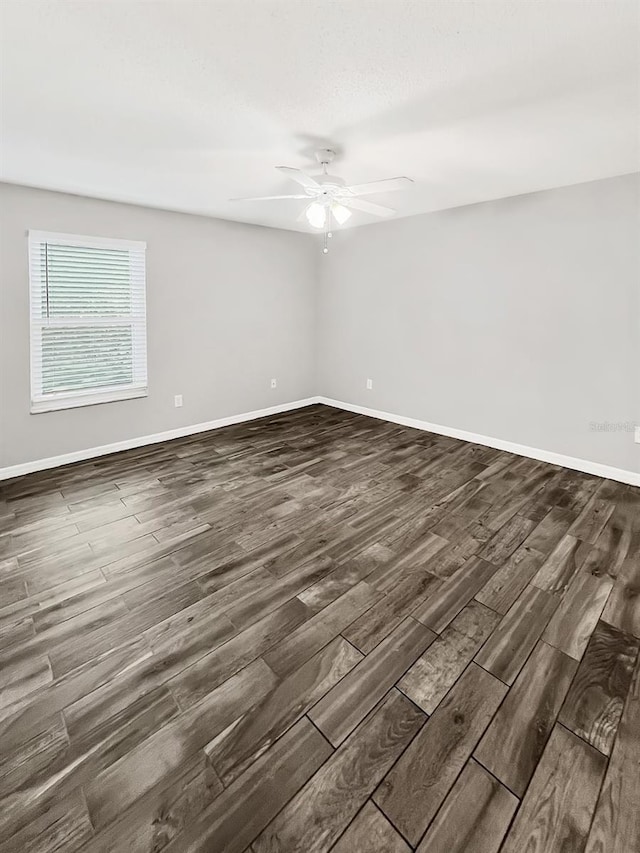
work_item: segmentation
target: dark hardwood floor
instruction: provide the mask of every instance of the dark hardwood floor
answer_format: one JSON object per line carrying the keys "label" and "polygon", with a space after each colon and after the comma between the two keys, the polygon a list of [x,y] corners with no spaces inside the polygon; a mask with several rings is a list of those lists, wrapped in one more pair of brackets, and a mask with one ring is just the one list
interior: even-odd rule
{"label": "dark hardwood floor", "polygon": [[628,853],[640,850],[640,490],[536,461],[320,406],[0,483],[0,851],[274,853],[278,851],[353,853]]}

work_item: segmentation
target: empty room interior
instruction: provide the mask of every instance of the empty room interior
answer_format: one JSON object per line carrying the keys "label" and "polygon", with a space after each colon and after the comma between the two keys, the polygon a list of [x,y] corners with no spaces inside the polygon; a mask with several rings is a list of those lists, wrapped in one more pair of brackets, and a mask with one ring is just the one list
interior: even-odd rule
{"label": "empty room interior", "polygon": [[3,0],[0,9],[0,853],[638,853],[640,849],[640,2],[625,0]]}

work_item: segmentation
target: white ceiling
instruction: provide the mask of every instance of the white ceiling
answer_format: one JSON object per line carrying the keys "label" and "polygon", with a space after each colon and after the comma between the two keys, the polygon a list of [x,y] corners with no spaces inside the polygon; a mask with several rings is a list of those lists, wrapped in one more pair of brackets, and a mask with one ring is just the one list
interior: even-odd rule
{"label": "white ceiling", "polygon": [[[367,197],[394,206],[404,216],[640,170],[639,2],[570,0],[210,0],[2,0],[0,13],[2,28],[2,180],[285,228],[307,230],[296,218],[304,202],[231,203],[229,197],[295,192],[295,185],[272,168],[279,164],[311,168],[314,148],[330,145],[342,152],[332,171],[355,183],[404,174],[417,181],[411,192]],[[355,214],[352,225],[374,221],[363,214]]]}

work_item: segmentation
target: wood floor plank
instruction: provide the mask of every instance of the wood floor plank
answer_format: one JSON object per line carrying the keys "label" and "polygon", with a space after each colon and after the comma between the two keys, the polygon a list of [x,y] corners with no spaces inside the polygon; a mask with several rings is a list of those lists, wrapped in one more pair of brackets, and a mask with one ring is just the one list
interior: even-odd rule
{"label": "wood floor plank", "polygon": [[562,724],[606,755],[610,755],[640,648],[640,641],[601,621],[593,633],[581,662],[559,718]]}
{"label": "wood floor plank", "polygon": [[143,631],[172,616],[200,600],[203,596],[201,589],[195,581],[188,581],[185,583],[174,586],[157,594],[150,594],[149,590],[139,588],[123,593],[122,599],[127,607],[135,616],[136,625]]}
{"label": "wood floor plank", "polygon": [[471,601],[397,683],[398,688],[428,714],[431,714],[466,668],[496,626],[500,617],[481,604]]}
{"label": "wood floor plank", "polygon": [[557,725],[554,729],[503,847],[501,853],[565,853],[569,851],[582,851],[586,843],[592,816],[606,767],[606,760],[603,755],[567,730]]}
{"label": "wood floor plank", "polygon": [[639,489],[624,491],[619,491],[614,510],[591,550],[584,565],[590,571],[617,577],[621,568],[627,559],[636,557],[640,552],[640,504]]}
{"label": "wood floor plank", "polygon": [[61,678],[51,682],[39,690],[16,701],[0,713],[0,744],[17,743],[29,737],[38,730],[43,719],[81,699],[106,684],[118,683],[123,673],[135,671],[137,667],[151,658],[152,653],[143,640],[138,639],[109,651]]}
{"label": "wood floor plank", "polygon": [[[546,557],[551,553],[575,521],[576,515],[558,507],[552,507],[523,543],[524,547],[541,554]],[[525,516],[529,517],[526,506],[522,511]]]}
{"label": "wood floor plank", "polygon": [[113,853],[120,850],[129,853],[145,853],[161,851],[178,835],[189,827],[221,792],[220,784],[203,753],[199,751],[177,767],[174,773],[165,777],[145,794],[137,799],[112,822],[101,831],[82,849],[82,853]]}
{"label": "wood floor plank", "polygon": [[238,633],[236,628],[223,613],[217,611],[214,606],[210,611],[206,608],[212,604],[205,598],[144,632],[143,636],[157,658],[163,657],[180,661],[180,670],[194,662]]}
{"label": "wood floor plank", "polygon": [[241,714],[243,709],[258,701],[273,688],[276,680],[263,662],[257,661],[223,684],[174,722],[169,723],[100,774],[86,786],[85,792],[93,826],[98,830],[117,817],[135,799],[143,795],[171,771],[204,746],[211,736],[223,730]]}
{"label": "wood floor plank", "polygon": [[264,658],[272,670],[282,678],[300,666],[380,599],[383,594],[371,588],[366,582],[361,582],[292,632],[289,637],[284,639],[264,654]]}
{"label": "wood floor plank", "polygon": [[615,503],[609,500],[600,499],[597,492],[589,501],[584,508],[569,530],[569,534],[585,542],[595,544],[595,543],[607,522],[615,509]]}
{"label": "wood floor plank", "polygon": [[14,805],[12,794],[26,788],[30,781],[41,774],[61,756],[66,752],[69,743],[63,716],[58,713],[47,719],[47,725],[32,738],[5,751],[0,772],[0,801],[3,805],[3,818],[10,817],[10,812]]}
{"label": "wood floor plank", "polygon": [[[22,777],[19,784],[14,783],[12,793],[7,793],[0,810],[4,818],[15,826],[22,816],[34,817],[39,813],[50,808],[50,804],[80,785],[88,784],[102,772],[122,759],[126,759],[137,746],[174,716],[177,708],[167,693],[156,692],[143,697],[131,707],[107,720],[91,730],[79,732],[69,738],[64,734],[57,744],[46,745],[51,733],[50,721],[43,733],[43,738],[33,738],[22,746],[17,753],[21,760],[18,770]],[[45,750],[39,750],[38,740],[44,740]]]}
{"label": "wood floor plank", "polygon": [[362,660],[363,656],[342,637],[336,637],[331,643],[272,689],[264,699],[208,742],[204,748],[217,774],[225,786],[229,785],[248,765],[258,757],[301,716],[322,697]]}
{"label": "wood floor plank", "polygon": [[580,660],[610,594],[614,581],[608,577],[599,577],[583,571],[576,574],[570,583],[562,601],[552,617],[542,636],[543,640],[576,660]]}
{"label": "wood floor plank", "polygon": [[510,690],[475,751],[473,756],[518,797],[522,797],[538,763],[578,666],[577,662],[543,642],[539,642]]}
{"label": "wood floor plank", "polygon": [[210,806],[165,848],[166,853],[209,853],[214,850],[229,853],[240,853],[264,828],[329,757],[332,751],[331,747],[318,731],[306,718],[302,718],[243,774],[212,802]]}
{"label": "wood floor plank", "polygon": [[16,703],[53,681],[53,675],[49,658],[45,655],[40,654],[27,657],[25,660],[20,660],[20,649],[13,652],[14,646],[8,649],[12,662],[4,662],[0,674],[0,710],[9,708]]}
{"label": "wood floor plank", "polygon": [[302,850],[312,853],[328,851],[368,798],[384,775],[423,725],[425,715],[397,691],[392,691],[330,758],[252,844],[255,853],[282,853],[293,850]]}
{"label": "wood floor plank", "polygon": [[615,580],[613,588],[602,615],[603,620],[620,629],[640,638],[640,551],[638,553],[630,557],[621,565],[618,576]]}
{"label": "wood floor plank", "polygon": [[535,522],[521,516],[515,515],[502,526],[478,553],[478,557],[497,566],[502,565],[528,536],[535,527]]}
{"label": "wood floor plank", "polygon": [[514,603],[539,570],[545,558],[543,554],[528,546],[526,541],[510,557],[475,595],[476,600],[499,613],[504,615]]}
{"label": "wood floor plank", "polygon": [[638,546],[638,534],[634,533],[633,522],[626,511],[621,513],[617,504],[616,508],[608,520],[599,536],[587,555],[582,567],[586,571],[600,575],[608,575],[613,578],[617,578],[627,558],[637,552]]}
{"label": "wood floor plank", "polygon": [[[110,679],[71,702],[63,711],[69,728],[75,732],[84,733],[99,728],[120,716],[125,718],[128,712],[145,705],[146,698],[157,695],[171,697],[166,685],[165,659],[156,660],[150,652],[134,661],[133,665],[125,670],[118,679]],[[175,702],[172,697],[168,704],[175,708]]]}
{"label": "wood floor plank", "polygon": [[64,853],[73,853],[89,840],[93,838],[93,830],[82,794],[79,790],[75,790],[67,797],[63,798],[37,818],[9,838],[0,841],[0,853]]}
{"label": "wood floor plank", "polygon": [[0,628],[0,652],[18,643],[23,644],[27,641],[35,636],[35,626],[31,617],[23,617],[8,622]]}
{"label": "wood floor plank", "polygon": [[475,657],[476,662],[507,684],[512,684],[541,635],[559,603],[559,599],[549,593],[529,585],[512,606],[489,639]]}
{"label": "wood floor plank", "polygon": [[40,629],[32,641],[26,643],[18,650],[13,650],[2,655],[2,666],[10,666],[16,654],[23,658],[32,655],[47,653],[51,657],[61,657],[65,655],[72,655],[79,635],[88,638],[93,638],[108,630],[117,621],[128,615],[128,610],[121,598],[117,597],[102,602],[102,607],[94,607],[62,622],[45,629]]}
{"label": "wood floor plank", "polygon": [[0,603],[3,607],[19,601],[27,597],[26,583],[20,579],[0,581]]}
{"label": "wood floor plank", "polygon": [[586,846],[585,853],[623,853],[640,849],[640,811],[637,806],[638,770],[640,763],[640,739],[638,735],[640,728],[640,661],[635,668],[634,679],[629,692],[616,737]]}
{"label": "wood floor plank", "polygon": [[99,570],[93,570],[31,598],[36,606],[32,615],[38,631],[43,632],[112,600],[119,597],[124,588],[118,584],[108,584],[103,573]]}
{"label": "wood floor plank", "polygon": [[474,761],[469,760],[421,843],[417,849],[418,853],[497,853],[519,802],[516,797]]}
{"label": "wood floor plank", "polygon": [[494,565],[475,556],[466,561],[460,570],[437,587],[432,595],[428,596],[425,602],[414,610],[413,616],[436,633],[441,633],[447,626],[470,601],[488,581],[498,568]]}
{"label": "wood floor plank", "polygon": [[583,565],[589,554],[591,546],[572,536],[567,534],[560,541],[533,578],[531,584],[545,591],[563,593],[574,575]]}
{"label": "wood floor plank", "polygon": [[459,540],[455,540],[446,547],[438,551],[429,561],[429,570],[439,578],[448,579],[457,573],[476,553],[482,543],[468,533]]}
{"label": "wood floor plank", "polygon": [[298,594],[297,598],[304,603],[311,612],[318,613],[354,587],[370,573],[372,569],[371,563],[363,561],[351,560],[347,564],[336,568],[323,578]]}
{"label": "wood floor plank", "polygon": [[563,469],[559,482],[561,493],[555,504],[574,512],[579,513],[585,506],[601,484],[601,481],[597,478],[578,471],[567,469]]}
{"label": "wood floor plank", "polygon": [[158,686],[139,696],[129,703],[122,702],[122,706],[106,706],[88,701],[76,703],[65,709],[63,713],[69,737],[74,748],[86,746],[86,750],[96,749],[97,745],[109,739],[126,742],[125,752],[178,714],[179,708],[168,688],[164,686]]}
{"label": "wood floor plank", "polygon": [[248,627],[264,615],[279,606],[328,574],[332,567],[331,561],[322,558],[294,570],[276,581],[268,584],[244,601],[240,602],[234,602],[225,608],[225,614],[236,627],[241,628]]}
{"label": "wood floor plank", "polygon": [[183,669],[166,682],[182,709],[186,709],[196,703],[212,690],[256,658],[264,655],[272,646],[290,635],[296,628],[305,623],[309,613],[305,605],[295,597],[210,652]]}
{"label": "wood floor plank", "polygon": [[[376,588],[385,592],[391,591],[399,581],[407,579],[414,574],[422,575],[426,571],[430,571],[431,560],[449,544],[446,539],[434,534],[428,529],[430,522],[423,522],[428,531],[421,536],[412,539],[409,545],[404,548],[404,539],[402,549],[394,545],[395,551],[390,548],[384,549],[388,555],[387,559],[380,560],[377,567],[372,566],[373,571],[367,576],[367,582]],[[417,523],[413,521],[410,527],[411,531],[415,534]],[[402,554],[395,558],[394,553]],[[368,553],[369,548],[362,556]],[[359,554],[356,559],[361,559]]]}
{"label": "wood floor plank", "polygon": [[140,635],[132,619],[126,614],[118,619],[114,619],[98,629],[86,633],[81,644],[77,643],[77,638],[71,637],[65,642],[50,651],[49,656],[53,673],[56,678],[60,677],[97,657],[110,649],[115,648],[127,640]]}
{"label": "wood floor plank", "polygon": [[[199,600],[189,607],[185,608],[177,614],[158,623],[144,632],[145,637],[152,648],[159,653],[179,650],[190,644],[194,635],[202,637],[205,632],[210,631],[214,637],[222,634],[221,625],[230,626],[230,631],[235,629],[225,613],[228,606],[238,606],[245,601],[249,600],[274,582],[274,578],[261,568],[250,573]],[[206,643],[201,643],[202,647],[206,647]]]}
{"label": "wood floor plank", "polygon": [[436,638],[435,634],[420,623],[408,617],[381,643],[357,665],[311,709],[308,716],[334,746],[338,747],[395,683]]}
{"label": "wood floor plank", "polygon": [[359,851],[370,853],[411,853],[410,847],[388,821],[372,801],[368,801],[352,822],[336,844],[331,849],[332,853],[355,853]]}
{"label": "wood floor plank", "polygon": [[472,663],[437,709],[376,790],[373,799],[392,823],[413,846],[417,845],[424,832],[437,812],[506,693],[507,687],[491,675]]}
{"label": "wood floor plank", "polygon": [[[32,817],[40,809],[48,808],[50,799],[64,795],[79,785],[92,784],[112,767],[123,766],[139,745],[144,758],[150,759],[144,745],[152,746],[176,729],[175,720],[167,725],[167,721],[175,717],[176,705],[167,700],[167,695],[158,691],[143,697],[131,707],[91,728],[84,728],[72,735],[69,743],[65,733],[51,743],[51,718],[44,721],[40,732],[14,751],[21,763],[14,763],[14,769],[22,778],[13,780],[13,791],[7,790],[0,810],[1,820],[15,827],[25,815]],[[206,714],[202,721],[194,720],[177,745],[188,753],[193,747],[193,742],[204,737],[197,727],[198,722],[206,723]],[[11,760],[3,764],[7,773],[11,772]]]}
{"label": "wood floor plank", "polygon": [[419,602],[434,595],[442,581],[427,571],[415,573],[399,581],[385,596],[342,632],[344,637],[364,654],[368,653],[382,640],[407,616],[416,609]]}

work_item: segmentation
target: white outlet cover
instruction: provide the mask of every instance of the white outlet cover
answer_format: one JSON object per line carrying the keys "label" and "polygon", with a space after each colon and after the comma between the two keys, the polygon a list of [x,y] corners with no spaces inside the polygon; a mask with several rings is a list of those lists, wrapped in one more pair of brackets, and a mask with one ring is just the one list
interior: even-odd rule
{"label": "white outlet cover", "polygon": [[175,395],[174,398],[174,406],[177,407],[182,407],[183,403],[183,399],[182,395]]}
{"label": "white outlet cover", "polygon": [[271,380],[271,388],[274,389],[277,387],[277,379],[273,378]]}
{"label": "white outlet cover", "polygon": [[635,442],[639,444],[640,444],[640,426],[636,426],[635,433]]}
{"label": "white outlet cover", "polygon": [[372,379],[367,379],[366,382],[366,389],[368,390],[372,390],[373,386],[373,384]]}

